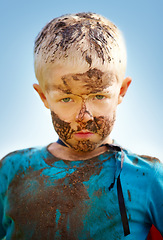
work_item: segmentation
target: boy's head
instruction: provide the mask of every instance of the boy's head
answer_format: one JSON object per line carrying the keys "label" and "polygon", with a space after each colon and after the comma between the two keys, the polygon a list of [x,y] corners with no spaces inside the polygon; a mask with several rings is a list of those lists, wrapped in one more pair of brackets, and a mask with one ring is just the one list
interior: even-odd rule
{"label": "boy's head", "polygon": [[67,15],[54,19],[44,27],[37,37],[35,43],[34,55],[35,71],[39,84],[34,84],[34,88],[38,92],[46,107],[51,110],[53,123],[56,131],[61,139],[69,146],[79,151],[90,151],[94,149],[102,143],[107,141],[115,120],[116,107],[121,101],[131,81],[130,77],[124,80],[126,65],[126,51],[124,41],[121,33],[114,24],[105,18],[99,15],[91,13],[77,13],[79,14]]}
{"label": "boy's head", "polygon": [[48,72],[52,69],[65,68],[63,69],[69,73],[71,68],[71,73],[82,73],[87,71],[91,68],[92,69],[96,68],[104,72],[108,72],[108,70],[116,74],[118,81],[122,81],[124,77],[126,66],[126,51],[124,41],[121,33],[115,25],[105,18],[99,15],[91,13],[79,13],[72,15],[66,15],[54,19],[45,26],[36,38],[34,51],[35,65],[35,71],[37,79],[42,87],[46,87],[48,80]]}

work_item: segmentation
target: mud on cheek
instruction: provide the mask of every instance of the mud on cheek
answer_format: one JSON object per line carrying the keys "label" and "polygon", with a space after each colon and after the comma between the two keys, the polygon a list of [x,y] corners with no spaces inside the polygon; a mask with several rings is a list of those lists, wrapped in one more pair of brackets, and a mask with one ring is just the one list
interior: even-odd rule
{"label": "mud on cheek", "polygon": [[102,116],[95,118],[95,122],[97,127],[97,132],[102,138],[103,139],[108,136],[111,132],[113,128],[115,122],[116,116],[115,112],[112,117],[113,118],[104,117]]}
{"label": "mud on cheek", "polygon": [[71,128],[70,123],[64,121],[59,118],[57,114],[56,114],[52,111],[51,110],[52,121],[54,128],[57,133],[61,139],[65,141],[71,138],[72,134],[73,134],[74,130]]}
{"label": "mud on cheek", "polygon": [[113,128],[116,117],[115,112],[112,117],[113,118],[109,118],[104,116],[94,117],[94,120],[89,120],[88,122],[84,123],[81,122],[79,126],[78,127],[78,131],[83,130],[81,129],[86,129],[92,132],[96,133],[101,136],[101,138],[102,140],[109,135],[112,130],[112,128]]}

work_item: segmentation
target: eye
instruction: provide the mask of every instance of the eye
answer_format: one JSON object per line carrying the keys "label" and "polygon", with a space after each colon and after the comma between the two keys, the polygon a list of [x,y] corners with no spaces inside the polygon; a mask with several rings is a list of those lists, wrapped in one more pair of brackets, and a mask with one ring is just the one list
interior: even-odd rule
{"label": "eye", "polygon": [[101,100],[105,98],[105,96],[101,95],[97,95],[96,94],[95,99],[100,100]]}
{"label": "eye", "polygon": [[61,102],[67,103],[72,101],[72,99],[68,97],[66,98],[61,99]]}

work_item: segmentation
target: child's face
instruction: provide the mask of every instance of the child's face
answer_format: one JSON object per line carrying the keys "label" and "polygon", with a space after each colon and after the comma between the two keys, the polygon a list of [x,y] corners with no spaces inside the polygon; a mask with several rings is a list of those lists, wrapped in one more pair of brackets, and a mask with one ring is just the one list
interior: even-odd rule
{"label": "child's face", "polygon": [[93,150],[103,143],[107,142],[115,121],[117,104],[121,102],[121,98],[124,93],[121,85],[117,80],[115,73],[104,73],[97,69],[92,69],[82,74],[64,74],[64,70],[61,69],[55,76],[55,71],[49,75],[44,95],[39,85],[34,84],[34,87],[40,95],[46,107],[48,107],[51,111],[52,121],[55,129],[60,139],[70,147],[78,151],[91,151]]}

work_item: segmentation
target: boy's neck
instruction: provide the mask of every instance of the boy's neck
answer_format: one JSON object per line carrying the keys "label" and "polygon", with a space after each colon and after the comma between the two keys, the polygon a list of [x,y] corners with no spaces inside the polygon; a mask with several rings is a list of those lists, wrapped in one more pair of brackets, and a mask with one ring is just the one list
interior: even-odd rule
{"label": "boy's neck", "polygon": [[[48,151],[53,155],[58,158],[71,161],[84,160],[86,160],[92,158],[101,154],[105,152],[108,148],[104,145],[105,146],[100,146],[93,150],[94,151],[86,152],[80,152],[76,151],[72,148],[70,148],[66,146],[64,146],[56,142],[51,144],[48,147]],[[109,143],[107,144],[112,144],[112,140],[110,138],[108,139],[103,144]]]}

